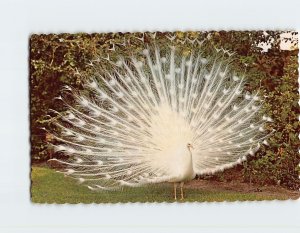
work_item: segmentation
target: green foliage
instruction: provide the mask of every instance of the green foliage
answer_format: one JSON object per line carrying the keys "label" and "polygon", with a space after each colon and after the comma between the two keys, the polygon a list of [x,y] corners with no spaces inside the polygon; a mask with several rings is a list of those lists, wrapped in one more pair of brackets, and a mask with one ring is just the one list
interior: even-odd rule
{"label": "green foliage", "polygon": [[[275,131],[269,139],[270,147],[266,147],[259,151],[254,157],[247,161],[244,169],[245,175],[245,180],[250,180],[257,183],[266,184],[280,184],[292,189],[299,189],[299,173],[298,166],[300,159],[298,151],[299,145],[299,141],[298,137],[299,131],[299,123],[298,118],[299,112],[297,87],[298,89],[298,71],[297,56],[290,56],[286,58],[283,72],[283,76],[266,78],[268,81],[268,86],[261,88],[265,96],[266,102],[264,106],[264,112],[268,115],[272,117],[273,121],[268,127],[270,129],[274,129]],[[270,90],[269,86],[275,86]]]}
{"label": "green foliage", "polygon": [[[249,91],[259,90],[264,99],[263,114],[272,118],[273,122],[268,124],[266,128],[267,132],[275,131],[270,138],[270,147],[263,146],[260,151],[244,163],[243,174],[244,181],[262,184],[279,184],[292,189],[300,189],[300,183],[298,178],[300,157],[298,152],[299,144],[298,136],[299,130],[298,118],[299,113],[297,84],[298,72],[298,49],[291,51],[280,51],[280,31],[237,31],[207,31],[205,32],[183,32],[165,33],[157,32],[155,42],[163,47],[170,43],[166,36],[176,36],[171,43],[182,49],[183,53],[190,54],[190,49],[183,45],[183,41],[187,38],[191,40],[197,39],[203,42],[202,47],[212,47],[223,48],[235,53],[232,64],[237,72],[246,73],[247,84],[245,89]],[[132,51],[141,51],[145,45],[142,40],[147,44],[152,40],[150,33],[127,33],[85,34],[79,33],[77,34],[66,34],[32,35],[30,39],[30,100],[31,140],[31,154],[33,163],[43,162],[54,156],[53,152],[47,149],[47,143],[54,139],[41,128],[49,128],[50,124],[51,108],[60,111],[64,111],[62,104],[54,98],[60,95],[61,87],[66,84],[82,90],[83,79],[89,76],[92,72],[88,62],[98,55],[106,57],[109,52],[111,59],[117,59],[118,53],[122,53],[123,56],[130,56]],[[263,53],[257,45],[262,42],[270,43],[271,47],[267,52]],[[226,180],[226,174],[222,174],[222,179]],[[298,41],[293,41],[296,48]],[[121,45],[126,41],[126,46]],[[81,76],[76,75],[80,71]]]}

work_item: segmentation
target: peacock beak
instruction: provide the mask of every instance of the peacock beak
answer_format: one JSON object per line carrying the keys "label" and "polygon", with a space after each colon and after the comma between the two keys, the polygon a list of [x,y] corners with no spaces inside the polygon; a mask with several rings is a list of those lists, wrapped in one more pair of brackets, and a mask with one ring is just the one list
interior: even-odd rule
{"label": "peacock beak", "polygon": [[194,149],[194,148],[189,142],[188,147],[190,149]]}

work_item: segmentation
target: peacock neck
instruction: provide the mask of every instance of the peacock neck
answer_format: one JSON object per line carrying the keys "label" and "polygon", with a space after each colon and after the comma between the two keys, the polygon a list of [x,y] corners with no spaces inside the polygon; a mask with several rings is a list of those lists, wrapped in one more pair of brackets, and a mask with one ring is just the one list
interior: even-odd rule
{"label": "peacock neck", "polygon": [[190,149],[187,150],[189,150],[189,154],[190,164],[193,169],[193,158],[192,153]]}

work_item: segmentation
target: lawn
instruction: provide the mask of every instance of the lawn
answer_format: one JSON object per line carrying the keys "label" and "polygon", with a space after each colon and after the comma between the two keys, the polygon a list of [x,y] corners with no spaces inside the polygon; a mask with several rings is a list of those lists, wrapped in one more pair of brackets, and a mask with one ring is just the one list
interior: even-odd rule
{"label": "lawn", "polygon": [[[151,185],[143,187],[133,188],[124,187],[122,190],[116,191],[91,191],[85,186],[77,183],[74,179],[66,177],[62,174],[56,172],[50,168],[44,167],[33,166],[31,176],[32,181],[31,192],[32,201],[38,203],[107,203],[128,202],[174,202],[172,195],[172,184],[161,184]],[[214,189],[201,189],[189,186],[185,189],[186,197],[184,201],[192,202],[219,201],[243,201],[247,200],[251,201],[260,200],[289,199],[285,196],[280,194],[264,192],[244,192],[222,189],[218,190]]]}

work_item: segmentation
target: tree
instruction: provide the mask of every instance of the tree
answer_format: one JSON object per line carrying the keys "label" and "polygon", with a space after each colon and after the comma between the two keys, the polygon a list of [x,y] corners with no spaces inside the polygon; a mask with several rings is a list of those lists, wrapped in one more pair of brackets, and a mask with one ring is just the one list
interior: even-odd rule
{"label": "tree", "polygon": [[[51,124],[50,117],[51,113],[50,109],[64,110],[59,101],[55,101],[55,97],[59,96],[62,86],[67,84],[82,89],[83,80],[77,75],[78,71],[88,77],[91,72],[91,67],[87,64],[98,55],[105,57],[109,53],[111,59],[116,59],[120,52],[125,56],[130,56],[132,50],[141,51],[147,43],[151,42],[155,36],[155,41],[163,46],[167,46],[171,43],[182,49],[188,54],[191,50],[183,44],[188,41],[194,46],[213,49],[222,48],[234,54],[234,59],[232,63],[239,72],[247,74],[247,84],[246,89],[250,91],[259,90],[265,101],[263,111],[266,115],[272,117],[273,122],[268,125],[266,130],[270,131],[274,128],[275,132],[270,137],[270,147],[264,147],[240,167],[236,168],[243,171],[243,180],[263,184],[279,184],[292,189],[300,189],[298,165],[300,161],[298,150],[299,146],[298,134],[299,130],[299,123],[297,118],[299,114],[297,85],[298,69],[298,39],[285,38],[293,43],[295,49],[291,51],[282,51],[280,47],[283,31],[204,31],[204,32],[128,33],[86,34],[33,35],[30,39],[30,107],[31,137],[31,154],[33,163],[43,162],[55,155],[47,149],[47,142],[53,142],[53,137],[41,128],[49,128]],[[269,50],[265,53],[259,45],[263,44],[270,46]],[[287,32],[295,36],[298,32]]]}

